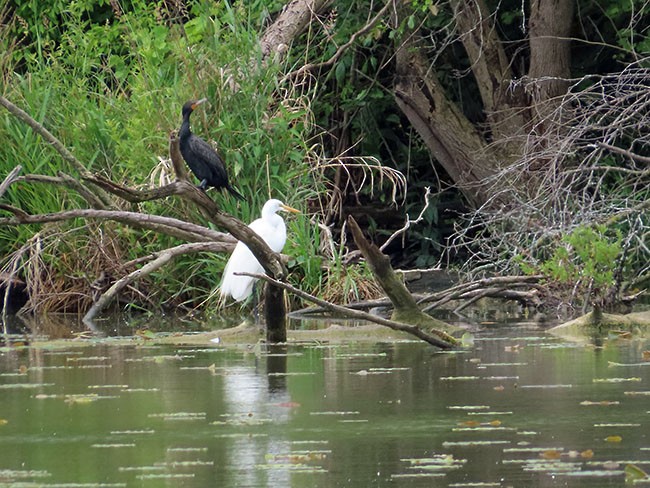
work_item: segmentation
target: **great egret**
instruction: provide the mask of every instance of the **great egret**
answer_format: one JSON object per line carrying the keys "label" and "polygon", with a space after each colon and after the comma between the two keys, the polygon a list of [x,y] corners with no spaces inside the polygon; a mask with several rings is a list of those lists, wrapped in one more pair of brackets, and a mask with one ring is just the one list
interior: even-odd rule
{"label": "great egret", "polygon": [[207,97],[200,100],[192,100],[185,103],[182,109],[182,122],[179,133],[179,142],[181,154],[194,174],[201,182],[199,186],[204,191],[208,186],[218,188],[226,188],[231,194],[240,199],[245,200],[243,196],[229,184],[227,172],[223,161],[219,154],[205,141],[191,132],[190,125],[190,117],[196,107],[207,101]]}
{"label": "great egret", "polygon": [[[243,301],[251,295],[256,279],[252,277],[233,274],[238,272],[263,273],[264,269],[246,245],[240,241],[236,246],[225,268],[220,290],[221,295],[225,297],[229,295],[237,301]],[[263,206],[260,218],[253,221],[249,227],[259,235],[274,252],[280,252],[284,247],[286,240],[286,226],[281,216],[277,214],[278,210],[296,213],[300,212],[276,199],[270,199]]]}

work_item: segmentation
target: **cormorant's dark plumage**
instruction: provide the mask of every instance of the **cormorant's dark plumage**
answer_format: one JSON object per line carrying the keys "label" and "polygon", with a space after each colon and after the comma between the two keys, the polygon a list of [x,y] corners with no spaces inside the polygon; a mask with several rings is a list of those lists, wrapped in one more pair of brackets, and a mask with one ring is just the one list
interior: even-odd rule
{"label": "cormorant's dark plumage", "polygon": [[179,133],[180,152],[186,162],[194,174],[201,182],[199,186],[204,191],[208,186],[218,188],[225,188],[232,194],[239,199],[244,200],[243,196],[229,184],[227,172],[223,161],[217,152],[204,140],[192,133],[190,129],[190,116],[195,108],[208,100],[204,98],[200,100],[192,100],[185,103],[182,109],[182,122]]}

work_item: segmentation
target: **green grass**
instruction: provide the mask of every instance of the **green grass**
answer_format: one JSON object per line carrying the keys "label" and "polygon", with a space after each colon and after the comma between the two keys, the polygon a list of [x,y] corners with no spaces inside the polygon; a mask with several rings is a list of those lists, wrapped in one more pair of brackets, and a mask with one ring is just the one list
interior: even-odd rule
{"label": "green grass", "polygon": [[[187,99],[205,97],[210,101],[192,116],[193,132],[216,143],[227,164],[232,182],[248,199],[240,203],[225,193],[209,192],[223,210],[248,223],[257,217],[264,202],[272,196],[304,211],[304,203],[322,188],[304,161],[310,150],[306,142],[312,130],[308,95],[277,84],[279,65],[262,68],[255,64],[258,26],[243,10],[226,4],[196,1],[190,7],[195,16],[182,31],[181,26],[161,21],[152,7],[135,2],[134,10],[103,24],[89,24],[82,12],[65,11],[58,31],[41,32],[34,44],[11,45],[9,36],[1,36],[0,47],[12,50],[3,56],[2,93],[50,130],[88,169],[132,186],[149,185],[161,158],[168,157],[168,132],[180,126],[180,108]],[[56,225],[57,232],[70,232],[44,249],[41,257],[49,269],[39,269],[45,283],[57,282],[57,290],[92,282],[111,259],[123,262],[180,242],[172,238],[101,222],[93,233],[84,228],[72,232],[79,222]],[[180,304],[214,306],[215,300],[205,301],[219,281],[225,261],[223,256],[194,255],[182,257],[147,279],[140,288],[147,297],[176,306]],[[23,165],[23,172],[55,176],[59,171],[78,177],[74,169],[26,125],[2,111],[0,129],[0,174],[6,174],[17,164]],[[40,183],[13,184],[2,201],[35,214],[87,206],[79,196],[64,187]],[[295,256],[295,274],[304,289],[318,290],[321,278],[318,256],[318,232],[304,214],[289,223],[290,237],[286,251]],[[138,205],[144,211],[205,223],[199,212],[178,200],[170,199]],[[40,226],[0,228],[0,254],[6,256],[34,235]],[[129,272],[117,266],[114,272]]]}

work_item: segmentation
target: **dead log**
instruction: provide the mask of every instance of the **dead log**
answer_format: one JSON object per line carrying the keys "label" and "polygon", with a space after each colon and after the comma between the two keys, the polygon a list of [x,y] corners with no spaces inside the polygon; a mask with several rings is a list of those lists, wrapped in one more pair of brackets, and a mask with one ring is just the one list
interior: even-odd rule
{"label": "dead log", "polygon": [[414,298],[393,270],[388,257],[381,252],[375,245],[367,241],[355,220],[350,216],[347,221],[355,242],[365,258],[378,282],[392,303],[394,308],[391,318],[394,322],[399,322],[426,330],[447,340],[450,334],[458,331],[459,329],[434,318],[420,310]]}

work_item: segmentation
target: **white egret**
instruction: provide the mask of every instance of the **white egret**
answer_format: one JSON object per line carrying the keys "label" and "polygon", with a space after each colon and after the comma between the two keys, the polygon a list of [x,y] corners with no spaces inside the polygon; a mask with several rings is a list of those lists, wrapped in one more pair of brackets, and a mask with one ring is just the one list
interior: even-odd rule
{"label": "white egret", "polygon": [[[225,297],[230,296],[237,301],[243,301],[251,295],[256,279],[249,276],[235,275],[235,273],[243,272],[260,274],[264,273],[264,269],[247,246],[241,240],[236,246],[225,268],[220,290],[221,295]],[[274,252],[281,252],[286,242],[286,226],[281,216],[277,214],[278,210],[296,213],[300,212],[276,199],[269,199],[262,208],[261,217],[250,223],[249,227],[259,235]]]}

